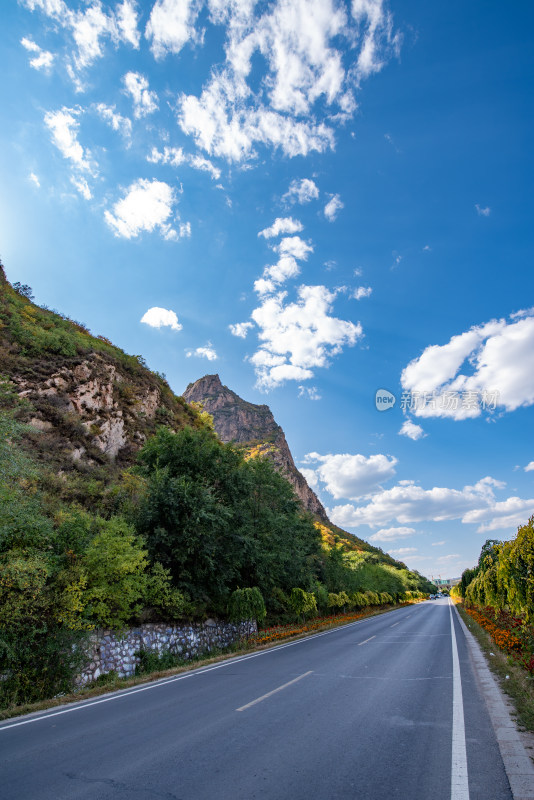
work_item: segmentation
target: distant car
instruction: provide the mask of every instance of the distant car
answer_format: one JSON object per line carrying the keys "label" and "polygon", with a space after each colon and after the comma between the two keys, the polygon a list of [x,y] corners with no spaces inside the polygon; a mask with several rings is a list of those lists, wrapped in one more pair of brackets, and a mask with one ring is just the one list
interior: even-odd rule
{"label": "distant car", "polygon": [[432,594],[433,595],[429,595],[429,599],[436,599],[436,595]]}

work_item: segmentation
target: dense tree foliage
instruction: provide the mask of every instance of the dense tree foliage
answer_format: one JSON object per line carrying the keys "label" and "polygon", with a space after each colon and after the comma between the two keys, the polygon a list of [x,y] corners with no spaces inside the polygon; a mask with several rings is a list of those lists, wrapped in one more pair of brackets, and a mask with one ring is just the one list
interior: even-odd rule
{"label": "dense tree foliage", "polygon": [[495,540],[488,540],[483,546],[477,567],[464,571],[457,592],[466,599],[467,603],[477,606],[490,606],[497,610],[505,610],[524,618],[525,622],[530,623],[534,622],[534,516],[527,523],[519,528],[516,537],[510,541],[502,542]]}

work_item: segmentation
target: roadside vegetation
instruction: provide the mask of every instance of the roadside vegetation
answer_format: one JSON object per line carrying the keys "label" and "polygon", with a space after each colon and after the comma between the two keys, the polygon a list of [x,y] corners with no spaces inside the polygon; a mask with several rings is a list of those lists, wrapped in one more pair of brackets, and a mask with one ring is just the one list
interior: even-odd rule
{"label": "roadside vegetation", "polygon": [[519,720],[523,726],[534,733],[534,516],[527,523],[519,528],[516,537],[510,541],[504,542],[489,539],[483,547],[476,567],[463,571],[461,582],[451,592],[465,621],[476,636],[488,658],[489,665],[499,678],[503,689],[510,695],[515,704]]}

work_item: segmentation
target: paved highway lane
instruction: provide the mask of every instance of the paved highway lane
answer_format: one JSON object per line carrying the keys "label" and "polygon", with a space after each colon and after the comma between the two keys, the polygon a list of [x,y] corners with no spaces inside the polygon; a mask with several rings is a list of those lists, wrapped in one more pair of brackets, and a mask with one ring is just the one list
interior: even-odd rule
{"label": "paved highway lane", "polygon": [[[338,800],[356,797],[360,800],[508,800],[512,797],[490,721],[472,673],[464,635],[446,599],[404,608],[319,635],[171,679],[33,717],[20,718],[0,725],[0,796],[5,800],[153,800],[251,800],[256,797],[271,800]],[[463,702],[459,703],[460,682]]]}

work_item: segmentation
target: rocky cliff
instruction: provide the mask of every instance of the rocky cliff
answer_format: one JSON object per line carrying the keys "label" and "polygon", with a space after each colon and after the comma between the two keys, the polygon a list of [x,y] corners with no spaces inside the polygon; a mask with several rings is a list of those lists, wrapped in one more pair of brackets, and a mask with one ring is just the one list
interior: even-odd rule
{"label": "rocky cliff", "polygon": [[324,507],[303,476],[296,467],[282,428],[277,424],[269,407],[263,404],[257,405],[246,401],[220,382],[219,375],[207,375],[188,386],[183,396],[188,403],[194,402],[202,404],[203,408],[213,417],[215,429],[222,441],[244,444],[250,448],[268,455],[283,474],[287,477],[305,508],[325,523],[329,523]]}
{"label": "rocky cliff", "polygon": [[17,409],[17,419],[28,424],[25,440],[34,457],[52,464],[63,474],[74,469],[86,472],[101,465],[116,463],[123,466],[133,462],[137,450],[155,430],[158,424],[165,424],[177,430],[187,424],[199,424],[198,414],[181,398],[174,395],[163,377],[149,370],[140,356],[130,356],[103,337],[94,337],[85,326],[62,315],[32,303],[30,287],[10,286],[0,264],[0,406],[9,403],[9,395],[15,393],[22,402]]}

